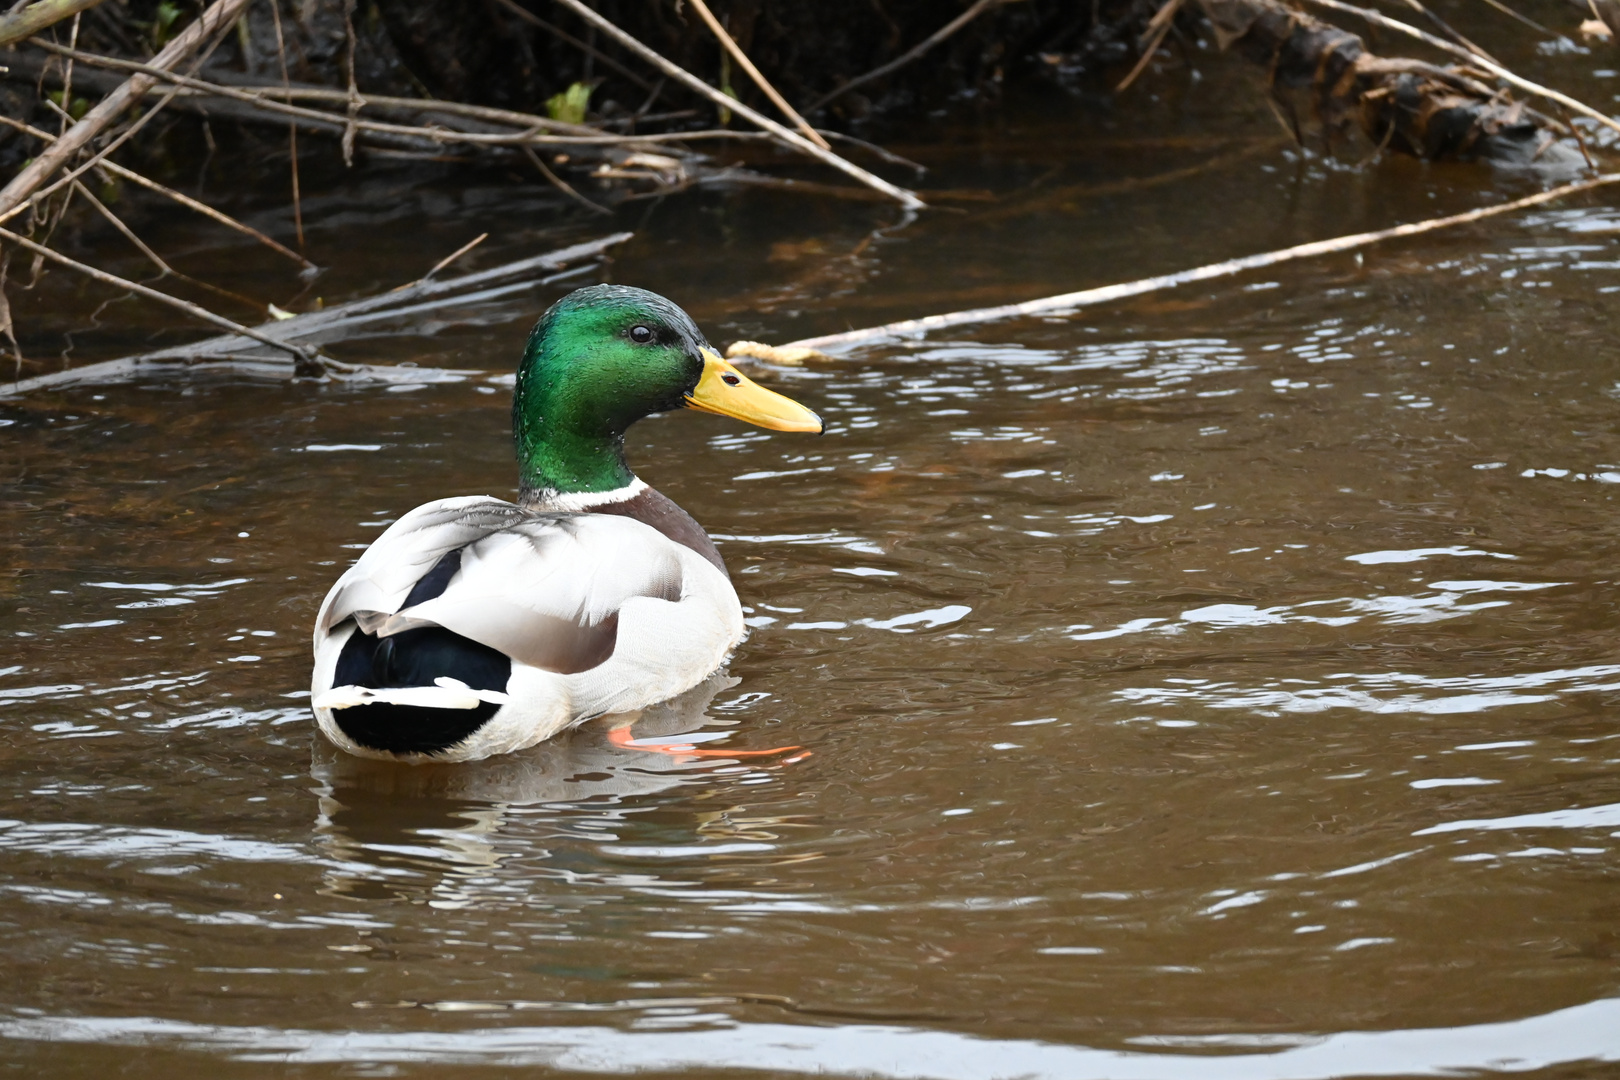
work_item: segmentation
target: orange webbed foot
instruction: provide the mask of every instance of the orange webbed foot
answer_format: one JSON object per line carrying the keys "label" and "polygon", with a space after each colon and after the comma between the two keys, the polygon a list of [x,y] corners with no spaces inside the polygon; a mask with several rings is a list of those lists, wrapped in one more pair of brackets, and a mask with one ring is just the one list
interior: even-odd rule
{"label": "orange webbed foot", "polygon": [[[766,757],[804,750],[798,746],[788,746],[759,750],[699,749],[694,743],[679,741],[679,736],[670,741],[638,740],[633,737],[630,724],[608,731],[608,742],[616,748],[669,755],[679,760],[696,760],[706,758],[737,758]],[[811,751],[804,751],[796,756],[784,759],[784,763],[792,763],[811,756]]]}

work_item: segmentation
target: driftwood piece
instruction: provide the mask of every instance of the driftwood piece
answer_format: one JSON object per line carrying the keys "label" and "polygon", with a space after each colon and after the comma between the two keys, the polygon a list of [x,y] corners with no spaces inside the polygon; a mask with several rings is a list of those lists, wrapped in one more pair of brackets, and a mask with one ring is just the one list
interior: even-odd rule
{"label": "driftwood piece", "polygon": [[[381,322],[398,322],[429,311],[485,302],[547,282],[545,275],[599,259],[608,248],[630,239],[633,234],[622,232],[488,269],[440,281],[429,275],[400,289],[249,328],[254,338],[235,333],[0,385],[0,398],[88,383],[106,383],[180,371],[225,369],[286,379],[300,373],[292,362],[278,358],[266,338],[278,348],[312,353],[319,345],[354,337]],[[333,373],[346,380],[413,383],[458,380],[472,373],[444,369],[332,364]]]}
{"label": "driftwood piece", "polygon": [[1579,155],[1558,142],[1561,126],[1490,88],[1465,71],[1410,59],[1384,58],[1371,53],[1359,36],[1309,16],[1277,0],[1196,0],[1223,48],[1231,48],[1267,70],[1272,95],[1290,109],[1301,95],[1330,140],[1358,130],[1374,145],[1428,160],[1489,160],[1502,163],[1579,163]]}

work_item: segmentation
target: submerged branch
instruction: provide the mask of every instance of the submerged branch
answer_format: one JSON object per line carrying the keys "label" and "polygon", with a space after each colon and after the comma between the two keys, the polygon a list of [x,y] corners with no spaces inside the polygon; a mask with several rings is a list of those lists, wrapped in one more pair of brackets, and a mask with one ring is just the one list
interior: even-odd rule
{"label": "submerged branch", "polygon": [[[1576,155],[1557,140],[1569,130],[1561,123],[1535,111],[1482,80],[1484,70],[1505,71],[1479,55],[1397,21],[1366,11],[1377,24],[1396,26],[1467,62],[1449,67],[1405,57],[1382,57],[1369,51],[1362,38],[1278,0],[1194,0],[1210,24],[1221,47],[1232,48],[1265,69],[1273,103],[1291,109],[1296,96],[1302,95],[1328,140],[1355,127],[1379,150],[1388,148],[1427,160],[1481,159],[1526,164],[1547,158],[1566,167]],[[1358,13],[1362,10],[1336,0],[1308,0],[1318,5]],[[1299,137],[1298,125],[1289,114],[1283,121]]]}
{"label": "submerged branch", "polygon": [[[231,333],[187,344],[0,385],[0,397],[83,383],[123,380],[144,374],[196,368],[233,370],[278,377],[301,374],[333,374],[346,379],[398,382],[421,382],[463,377],[466,373],[434,369],[340,364],[317,353],[319,344],[345,338],[370,325],[452,306],[489,301],[553,279],[539,276],[598,258],[610,247],[627,240],[634,234],[623,232],[443,281],[432,276],[440,267],[399,289],[248,328],[203,311],[199,317],[230,329]],[[293,366],[254,350],[261,346],[316,359],[318,369],[302,362]],[[156,291],[114,278],[121,286],[146,295]],[[156,297],[175,304],[175,299],[159,292]],[[447,263],[469,249],[471,244],[443,262]],[[74,263],[95,276],[102,272]]]}

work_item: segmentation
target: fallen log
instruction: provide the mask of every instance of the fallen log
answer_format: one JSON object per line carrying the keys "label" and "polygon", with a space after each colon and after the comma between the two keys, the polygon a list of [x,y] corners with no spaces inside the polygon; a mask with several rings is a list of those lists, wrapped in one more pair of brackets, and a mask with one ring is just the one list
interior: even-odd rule
{"label": "fallen log", "polygon": [[1277,103],[1296,116],[1301,99],[1330,144],[1358,130],[1372,145],[1427,160],[1485,160],[1505,164],[1538,164],[1573,168],[1583,163],[1578,152],[1558,141],[1567,128],[1507,97],[1464,68],[1445,67],[1415,59],[1381,57],[1371,52],[1359,36],[1315,18],[1277,0],[1195,0],[1223,49],[1232,49],[1267,71],[1268,89]]}

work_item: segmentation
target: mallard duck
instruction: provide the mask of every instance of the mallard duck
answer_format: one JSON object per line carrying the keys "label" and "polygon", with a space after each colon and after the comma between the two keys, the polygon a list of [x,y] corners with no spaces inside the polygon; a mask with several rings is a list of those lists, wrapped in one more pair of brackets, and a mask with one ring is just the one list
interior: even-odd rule
{"label": "mallard duck", "polygon": [[447,498],[421,505],[392,524],[333,586],[321,606],[314,632],[313,708],[320,729],[335,745],[355,755],[417,762],[474,760],[529,747],[591,717],[640,709],[686,691],[720,668],[745,634],[742,609],[720,554],[696,520],[631,472],[622,449],[626,428],[651,413],[683,408],[729,416],[774,430],[821,433],[823,424],[813,411],[748,379],[710,347],[690,317],[670,300],[642,289],[602,284],[573,291],[546,311],[529,336],[515,383],[512,421],[521,481],[516,504],[484,495]]}

